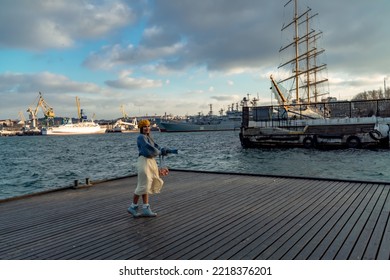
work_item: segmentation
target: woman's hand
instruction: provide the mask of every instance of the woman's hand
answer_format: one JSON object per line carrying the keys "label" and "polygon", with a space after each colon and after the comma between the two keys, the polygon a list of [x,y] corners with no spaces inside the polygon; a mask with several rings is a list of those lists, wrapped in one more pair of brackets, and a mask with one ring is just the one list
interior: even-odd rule
{"label": "woman's hand", "polygon": [[159,171],[159,175],[162,176],[166,176],[170,173],[169,172],[168,168],[164,167],[162,168],[160,168]]}

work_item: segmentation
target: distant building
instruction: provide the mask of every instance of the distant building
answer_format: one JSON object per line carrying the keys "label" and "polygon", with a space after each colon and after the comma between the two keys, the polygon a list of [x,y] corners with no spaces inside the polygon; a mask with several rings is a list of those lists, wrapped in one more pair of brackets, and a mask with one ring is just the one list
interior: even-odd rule
{"label": "distant building", "polygon": [[320,101],[325,102],[329,102],[327,103],[332,102],[337,102],[337,98],[335,97],[326,97],[328,98],[324,98]]}
{"label": "distant building", "polygon": [[8,120],[0,120],[0,126],[8,127],[12,127],[14,124],[14,122],[10,119],[6,119]]}

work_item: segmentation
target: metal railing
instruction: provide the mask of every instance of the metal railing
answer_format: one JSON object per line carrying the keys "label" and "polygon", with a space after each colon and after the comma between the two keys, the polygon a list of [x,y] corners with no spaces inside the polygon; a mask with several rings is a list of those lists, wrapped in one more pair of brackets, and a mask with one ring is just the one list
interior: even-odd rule
{"label": "metal railing", "polygon": [[283,122],[294,120],[306,120],[320,118],[334,119],[341,118],[359,118],[376,116],[377,117],[390,117],[390,99],[381,99],[379,100],[344,101],[330,102],[325,102],[306,104],[295,104],[284,106],[267,106],[243,107],[242,114],[242,126],[247,128],[249,121],[271,122],[278,126]]}

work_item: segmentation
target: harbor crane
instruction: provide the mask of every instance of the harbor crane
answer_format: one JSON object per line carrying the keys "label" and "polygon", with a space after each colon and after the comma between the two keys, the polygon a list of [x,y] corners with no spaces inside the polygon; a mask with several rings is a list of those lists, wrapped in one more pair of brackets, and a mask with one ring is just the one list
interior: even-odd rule
{"label": "harbor crane", "polygon": [[76,101],[78,116],[79,121],[82,122],[85,120],[87,120],[87,116],[84,114],[84,110],[80,108],[80,100],[76,95]]}
{"label": "harbor crane", "polygon": [[26,120],[24,116],[22,111],[18,111],[20,112],[18,113],[20,118],[20,124],[26,125],[24,124],[26,124]]}
{"label": "harbor crane", "polygon": [[20,118],[20,120],[19,124],[22,124],[23,125],[23,129],[26,130],[27,128],[27,124],[26,120],[22,111],[18,111],[20,112],[18,113]]}
{"label": "harbor crane", "polygon": [[41,108],[43,112],[44,116],[48,123],[54,119],[55,115],[53,108],[45,101],[43,97],[41,92],[39,92],[35,108],[31,107],[28,108],[27,111],[29,113],[29,117],[32,123],[31,128],[33,129],[37,129],[37,117],[38,109]]}
{"label": "harbor crane", "polygon": [[124,105],[121,105],[120,108],[120,110],[124,119],[128,119],[129,117],[127,113],[126,113],[124,109]]}

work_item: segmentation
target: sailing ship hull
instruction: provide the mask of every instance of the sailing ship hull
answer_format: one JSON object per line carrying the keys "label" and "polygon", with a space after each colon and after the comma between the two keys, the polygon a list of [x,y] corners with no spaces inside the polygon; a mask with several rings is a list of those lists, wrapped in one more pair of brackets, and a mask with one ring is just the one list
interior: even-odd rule
{"label": "sailing ship hull", "polygon": [[[309,132],[294,134],[295,133],[275,134],[270,134],[263,132],[261,128],[248,130],[243,130],[240,134],[241,145],[246,148],[263,148],[286,147],[292,148],[294,147],[326,149],[345,148],[389,148],[389,138],[387,137],[379,139],[376,137],[377,133],[374,128],[375,124],[360,124],[358,125],[328,125],[312,127],[318,131],[318,133]],[[337,129],[342,130],[346,128],[355,132],[347,133],[342,133],[330,134],[326,131]]]}
{"label": "sailing ship hull", "polygon": [[[274,116],[269,116],[265,118],[263,114],[259,116],[254,112],[259,108],[252,108],[244,107],[243,112],[243,122],[240,133],[240,140],[243,147],[248,148],[281,147],[292,147],[315,148],[327,149],[332,148],[370,148],[374,147],[389,148],[390,106],[390,100],[383,100],[379,101],[365,102],[359,105],[360,102],[337,102],[332,105],[335,110],[336,106],[343,108],[353,108],[366,106],[372,108],[372,104],[376,104],[381,110],[382,116],[368,116],[358,117],[350,115],[343,118],[336,117],[332,117],[321,119],[306,119],[302,118],[296,119],[290,118],[280,119]],[[262,107],[260,111],[272,111],[271,108]],[[342,112],[334,110],[338,114]],[[354,110],[348,109],[349,113]]]}
{"label": "sailing ship hull", "polygon": [[56,127],[43,128],[42,131],[42,135],[71,135],[92,134],[100,134],[105,133],[106,128],[102,128],[97,124],[93,122],[81,122],[83,123],[75,124],[66,124]]}
{"label": "sailing ship hull", "polygon": [[[390,99],[351,101],[338,101],[334,97],[320,98],[329,94],[326,90],[328,79],[322,76],[327,65],[321,62],[321,54],[325,51],[316,45],[321,36],[322,32],[315,29],[311,24],[316,14],[312,14],[311,9],[307,7],[301,10],[296,1],[288,1],[284,7],[289,10],[286,14],[292,16],[282,28],[281,32],[291,32],[286,44],[280,48],[279,52],[283,52],[283,61],[278,68],[284,69],[281,79],[277,82],[271,77],[271,90],[274,94],[279,106],[248,107],[249,100],[244,98],[242,102],[243,106],[243,120],[240,135],[242,147],[294,147],[317,148],[352,148],[389,147],[390,107]],[[291,100],[291,93],[295,93],[295,99]],[[323,86],[325,91],[320,90]]]}

